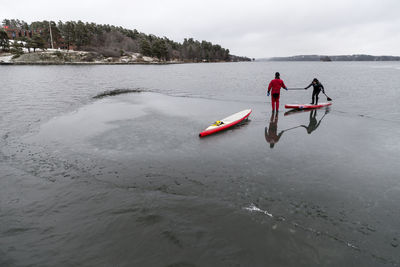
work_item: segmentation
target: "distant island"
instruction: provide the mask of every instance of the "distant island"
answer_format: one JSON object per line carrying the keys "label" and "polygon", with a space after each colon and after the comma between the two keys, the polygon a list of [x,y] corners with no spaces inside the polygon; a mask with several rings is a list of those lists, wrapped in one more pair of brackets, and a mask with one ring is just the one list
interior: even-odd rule
{"label": "distant island", "polygon": [[116,26],[71,21],[54,23],[54,21],[38,21],[30,23],[16,19],[4,19],[0,27],[0,63],[7,64],[114,64],[133,64],[137,63],[144,64],[148,63],[152,64],[206,62],[227,62],[252,61],[247,57],[231,55],[229,50],[218,45],[207,41],[198,41],[188,37],[181,43],[171,40],[166,37],[159,37],[152,34],[141,33],[135,29],[131,30]]}
{"label": "distant island", "polygon": [[376,56],[361,54],[356,54],[354,55],[337,55],[333,56],[321,55],[301,55],[286,57],[276,57],[257,59],[257,61],[322,61],[326,62],[335,61],[400,61],[400,57],[396,56]]}

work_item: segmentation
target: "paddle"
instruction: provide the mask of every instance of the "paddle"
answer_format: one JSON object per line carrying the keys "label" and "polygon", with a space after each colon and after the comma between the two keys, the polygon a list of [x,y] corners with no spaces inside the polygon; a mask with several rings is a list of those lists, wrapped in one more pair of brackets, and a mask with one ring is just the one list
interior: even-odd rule
{"label": "paddle", "polygon": [[282,132],[287,131],[301,127],[301,125],[294,127],[283,130],[282,131]]}
{"label": "paddle", "polygon": [[[303,88],[288,88],[288,90],[306,90]],[[327,97],[327,101],[331,101],[333,100],[329,97],[323,92],[323,94]]]}
{"label": "paddle", "polygon": [[329,97],[323,92],[323,94],[327,97],[327,101],[331,101],[333,100]]}

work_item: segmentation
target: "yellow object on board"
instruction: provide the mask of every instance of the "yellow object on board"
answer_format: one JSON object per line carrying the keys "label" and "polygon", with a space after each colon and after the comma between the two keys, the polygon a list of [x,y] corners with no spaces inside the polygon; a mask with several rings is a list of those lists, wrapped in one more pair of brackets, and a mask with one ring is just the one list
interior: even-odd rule
{"label": "yellow object on board", "polygon": [[212,125],[215,126],[219,126],[223,124],[223,122],[221,121],[217,121]]}

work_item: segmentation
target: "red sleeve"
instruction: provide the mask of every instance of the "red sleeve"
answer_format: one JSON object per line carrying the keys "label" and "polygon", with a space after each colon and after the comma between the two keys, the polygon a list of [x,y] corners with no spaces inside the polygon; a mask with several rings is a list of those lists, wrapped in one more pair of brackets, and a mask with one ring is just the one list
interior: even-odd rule
{"label": "red sleeve", "polygon": [[270,91],[272,86],[272,80],[269,84],[268,89],[268,91]]}
{"label": "red sleeve", "polygon": [[283,81],[282,79],[282,87],[285,88],[286,88],[286,86]]}

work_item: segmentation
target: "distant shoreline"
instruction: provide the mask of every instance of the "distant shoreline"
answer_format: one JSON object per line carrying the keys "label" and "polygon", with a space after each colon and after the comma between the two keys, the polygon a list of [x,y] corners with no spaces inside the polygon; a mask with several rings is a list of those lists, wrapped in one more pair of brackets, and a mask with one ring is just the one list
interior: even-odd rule
{"label": "distant shoreline", "polygon": [[282,57],[260,58],[255,61],[297,61],[295,62],[304,61],[320,61],[324,62],[341,61],[400,61],[400,56],[377,56],[362,54],[355,54],[353,55],[334,55],[330,56],[326,55],[299,55],[286,57]]}

